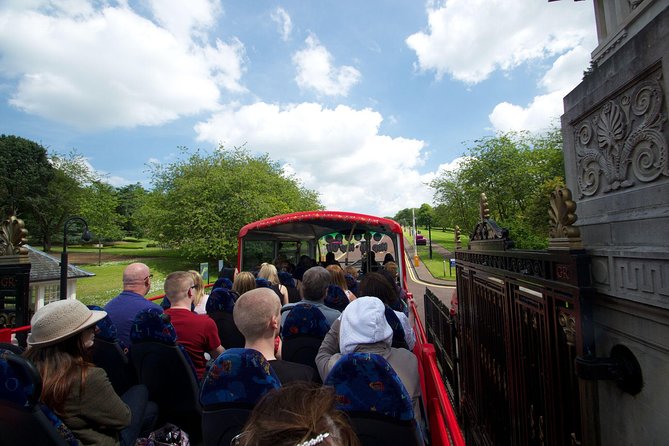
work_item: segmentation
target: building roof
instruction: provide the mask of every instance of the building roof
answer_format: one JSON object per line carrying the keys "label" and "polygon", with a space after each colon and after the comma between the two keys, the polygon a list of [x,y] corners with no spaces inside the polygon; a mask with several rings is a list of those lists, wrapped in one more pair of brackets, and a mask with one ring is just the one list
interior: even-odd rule
{"label": "building roof", "polygon": [[[28,245],[24,245],[28,250],[29,259],[31,264],[30,279],[30,283],[38,282],[60,280],[60,261],[57,259],[43,252]],[[68,263],[68,278],[78,278],[95,276],[96,275]]]}

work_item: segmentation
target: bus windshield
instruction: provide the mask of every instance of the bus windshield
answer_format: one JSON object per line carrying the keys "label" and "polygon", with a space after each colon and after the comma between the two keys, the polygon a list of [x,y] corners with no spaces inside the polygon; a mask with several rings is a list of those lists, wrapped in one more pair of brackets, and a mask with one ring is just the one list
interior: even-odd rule
{"label": "bus windshield", "polygon": [[327,253],[332,252],[339,263],[344,266],[351,265],[363,271],[374,270],[389,254],[397,264],[400,281],[405,287],[404,243],[401,226],[393,220],[358,213],[327,211],[308,211],[281,215],[253,222],[241,228],[238,237],[238,270],[252,271],[264,262],[273,262],[277,259],[284,259],[294,264],[298,263],[301,256],[306,255],[318,261],[324,261]]}

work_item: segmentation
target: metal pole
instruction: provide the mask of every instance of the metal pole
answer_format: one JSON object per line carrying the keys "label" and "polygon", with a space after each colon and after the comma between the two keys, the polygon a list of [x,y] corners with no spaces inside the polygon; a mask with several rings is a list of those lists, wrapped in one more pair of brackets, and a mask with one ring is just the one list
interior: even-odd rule
{"label": "metal pole", "polygon": [[432,250],[431,231],[431,219],[428,219],[428,229],[429,247],[429,258],[432,259]]}
{"label": "metal pole", "polygon": [[83,218],[76,216],[67,219],[63,225],[63,249],[61,254],[60,271],[60,299],[63,300],[67,299],[68,265],[67,240],[67,226],[73,221],[79,221],[83,224],[84,228],[82,235],[82,240],[87,241],[91,240],[91,235],[88,229],[87,223]]}

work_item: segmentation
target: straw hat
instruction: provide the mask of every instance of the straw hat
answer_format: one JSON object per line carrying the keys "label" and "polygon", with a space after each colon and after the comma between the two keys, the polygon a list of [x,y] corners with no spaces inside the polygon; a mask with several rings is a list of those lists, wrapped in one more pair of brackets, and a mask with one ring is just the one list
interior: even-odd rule
{"label": "straw hat", "polygon": [[53,344],[70,337],[97,323],[107,315],[106,311],[90,310],[81,301],[73,300],[62,300],[50,303],[39,309],[34,315],[31,320],[31,324],[32,328],[27,340],[28,344],[32,346],[45,346]]}

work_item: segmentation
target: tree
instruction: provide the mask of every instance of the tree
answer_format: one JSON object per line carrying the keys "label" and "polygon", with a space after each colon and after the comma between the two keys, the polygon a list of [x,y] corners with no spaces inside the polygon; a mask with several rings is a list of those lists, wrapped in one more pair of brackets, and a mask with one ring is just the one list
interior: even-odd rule
{"label": "tree", "polygon": [[431,206],[427,203],[423,203],[420,207],[415,213],[416,219],[416,226],[423,226],[427,227],[429,223],[432,224],[433,216],[433,210]]}
{"label": "tree", "polygon": [[404,226],[413,226],[413,216],[412,209],[406,208],[399,211],[392,219]]}
{"label": "tree", "polygon": [[435,201],[446,208],[452,215],[451,223],[472,230],[479,217],[479,199],[481,192],[487,195],[491,217],[501,226],[507,227],[517,246],[527,248],[544,247],[547,243],[547,232],[548,188],[563,181],[564,171],[561,134],[559,129],[553,129],[544,134],[534,136],[527,132],[507,132],[474,141],[474,146],[469,148],[467,157],[458,171],[443,174],[430,184],[436,189]]}
{"label": "tree", "polygon": [[49,161],[46,149],[37,143],[17,136],[5,135],[0,135],[0,186],[0,207],[3,214],[18,215],[25,218],[22,214],[29,211],[28,202],[42,194],[44,186],[52,181],[55,175],[53,167]]}
{"label": "tree", "polygon": [[144,229],[142,220],[138,218],[137,213],[146,198],[148,193],[139,183],[127,185],[117,189],[118,205],[115,212],[121,216],[121,228],[128,235],[138,237],[143,236]]}
{"label": "tree", "polygon": [[87,221],[89,228],[96,240],[100,241],[107,240],[117,240],[123,238],[123,232],[121,228],[122,216],[117,213],[117,209],[119,205],[119,198],[116,190],[108,184],[100,181],[94,181],[89,185],[84,187],[80,196],[79,205],[79,215]]}
{"label": "tree", "polygon": [[211,259],[222,258],[229,262],[236,257],[238,231],[244,225],[256,220],[283,213],[318,209],[322,208],[314,191],[303,188],[295,178],[286,175],[280,166],[265,155],[253,156],[243,149],[226,150],[221,149],[208,156],[197,152],[184,159],[165,166],[152,165],[152,182],[154,189],[148,196],[140,211],[146,226],[148,235],[162,243],[174,246],[186,257],[194,260],[205,257]]}

